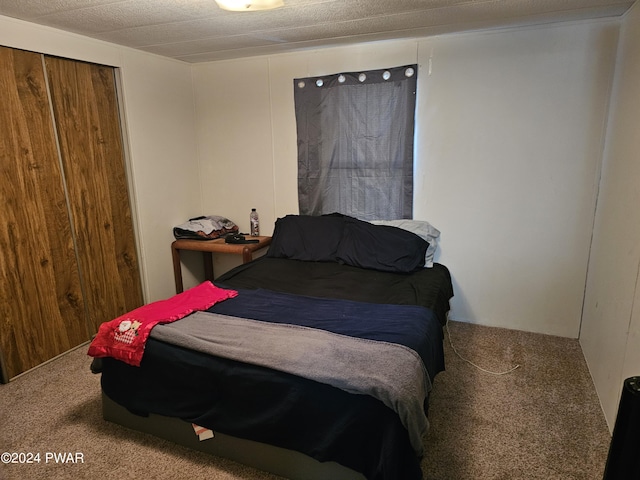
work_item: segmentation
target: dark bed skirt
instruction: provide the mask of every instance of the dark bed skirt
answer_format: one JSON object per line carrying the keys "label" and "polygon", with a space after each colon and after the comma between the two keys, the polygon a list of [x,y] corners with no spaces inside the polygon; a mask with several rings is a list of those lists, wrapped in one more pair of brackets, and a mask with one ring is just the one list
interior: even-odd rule
{"label": "dark bed skirt", "polygon": [[320,462],[302,453],[254,441],[242,439],[216,432],[214,438],[200,442],[191,424],[181,419],[153,414],[145,417],[133,414],[102,393],[102,410],[104,419],[122,426],[158,437],[188,448],[216,456],[227,458],[242,464],[294,480],[365,480],[363,475],[334,462]]}

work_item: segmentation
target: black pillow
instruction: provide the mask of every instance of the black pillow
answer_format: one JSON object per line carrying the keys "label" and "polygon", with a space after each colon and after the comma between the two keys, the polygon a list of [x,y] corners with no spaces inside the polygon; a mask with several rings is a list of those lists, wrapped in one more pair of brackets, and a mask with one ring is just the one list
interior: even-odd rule
{"label": "black pillow", "polygon": [[337,261],[336,257],[338,246],[342,238],[345,217],[340,214],[330,214],[321,216],[289,215],[276,220],[271,244],[266,255],[270,257],[285,258],[308,261]]}
{"label": "black pillow", "polygon": [[353,266],[389,272],[409,273],[423,267],[425,262],[425,254],[429,243],[414,233],[392,226],[376,225],[350,217],[345,217],[344,230],[337,254],[337,260],[342,263]]}

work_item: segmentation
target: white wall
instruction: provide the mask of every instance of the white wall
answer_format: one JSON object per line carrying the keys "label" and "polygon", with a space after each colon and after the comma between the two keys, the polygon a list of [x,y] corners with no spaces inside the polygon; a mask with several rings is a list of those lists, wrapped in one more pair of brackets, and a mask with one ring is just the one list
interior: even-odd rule
{"label": "white wall", "polygon": [[640,266],[640,219],[636,210],[640,202],[640,137],[637,132],[640,121],[640,4],[636,3],[625,16],[622,27],[609,124],[588,278],[583,321],[580,342],[597,389],[609,426],[613,429],[624,378],[640,375],[640,291],[638,287]]}
{"label": "white wall", "polygon": [[198,144],[203,185],[213,186],[204,196],[204,209],[223,213],[247,229],[249,208],[258,206],[266,234],[277,217],[298,211],[296,185],[296,137],[293,101],[293,78],[416,63],[420,65],[418,81],[416,183],[414,218],[428,220],[443,232],[439,260],[450,268],[456,286],[451,315],[453,319],[578,338],[606,115],[618,29],[615,21],[598,21],[367,44],[197,65],[193,66],[199,131]]}
{"label": "white wall", "polygon": [[195,101],[197,116],[197,135],[204,209],[206,213],[226,216],[238,224],[243,232],[249,232],[249,214],[252,207],[258,210],[263,226],[261,233],[269,234],[274,221],[273,212],[273,197],[272,126],[270,120],[270,103],[268,69],[268,60],[259,58],[252,61],[237,61],[229,68],[224,64],[206,68],[194,67]]}
{"label": "white wall", "polygon": [[175,294],[170,246],[174,239],[172,227],[201,214],[201,186],[198,174],[195,115],[193,101],[192,77],[190,67],[182,62],[172,61],[130,50],[123,50],[121,55],[122,61],[120,67],[123,79],[124,104],[128,127],[132,169],[142,258],[146,282],[147,301],[163,299]]}
{"label": "white wall", "polygon": [[198,179],[192,82],[190,65],[56,30],[0,16],[0,45],[23,49],[118,67],[122,83],[123,107],[129,151],[128,163],[133,197],[134,215],[137,221],[140,258],[142,268],[145,299],[151,301],[167,297],[175,293],[170,248],[173,226],[201,211],[200,184]]}
{"label": "white wall", "polygon": [[416,216],[433,221],[443,232],[441,261],[450,267],[454,277],[456,294],[452,312],[453,319],[578,338],[579,328],[605,124],[618,28],[606,23],[579,23],[575,24],[451,36],[423,40],[420,45],[420,65],[427,66],[431,60],[431,75],[422,76],[420,104],[418,189]]}

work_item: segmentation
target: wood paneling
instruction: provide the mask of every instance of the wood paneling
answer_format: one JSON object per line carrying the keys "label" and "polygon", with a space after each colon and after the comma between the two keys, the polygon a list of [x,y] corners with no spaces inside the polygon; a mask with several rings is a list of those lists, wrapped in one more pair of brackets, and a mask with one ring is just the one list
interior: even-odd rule
{"label": "wood paneling", "polygon": [[126,173],[114,68],[47,56],[0,46],[0,203],[2,207],[0,232],[0,381],[5,381],[90,339],[101,323],[121,315],[141,305],[143,301]]}
{"label": "wood paneling", "polygon": [[0,224],[0,348],[7,376],[12,377],[61,353],[89,339],[85,318],[84,305],[56,145],[41,56],[34,53],[0,47],[0,200],[2,220]]}
{"label": "wood paneling", "polygon": [[113,68],[53,57],[46,57],[46,66],[59,141],[61,158],[65,175],[80,267],[89,317],[90,334],[96,333],[99,325],[141,305],[143,301],[128,190]]}

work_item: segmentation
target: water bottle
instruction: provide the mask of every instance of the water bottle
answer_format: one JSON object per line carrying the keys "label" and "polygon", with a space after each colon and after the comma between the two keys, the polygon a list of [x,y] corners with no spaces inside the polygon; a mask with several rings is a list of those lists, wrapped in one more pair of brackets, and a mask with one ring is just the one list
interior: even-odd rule
{"label": "water bottle", "polygon": [[250,215],[250,235],[253,236],[258,236],[260,235],[259,230],[259,219],[258,214],[255,208],[252,208]]}

